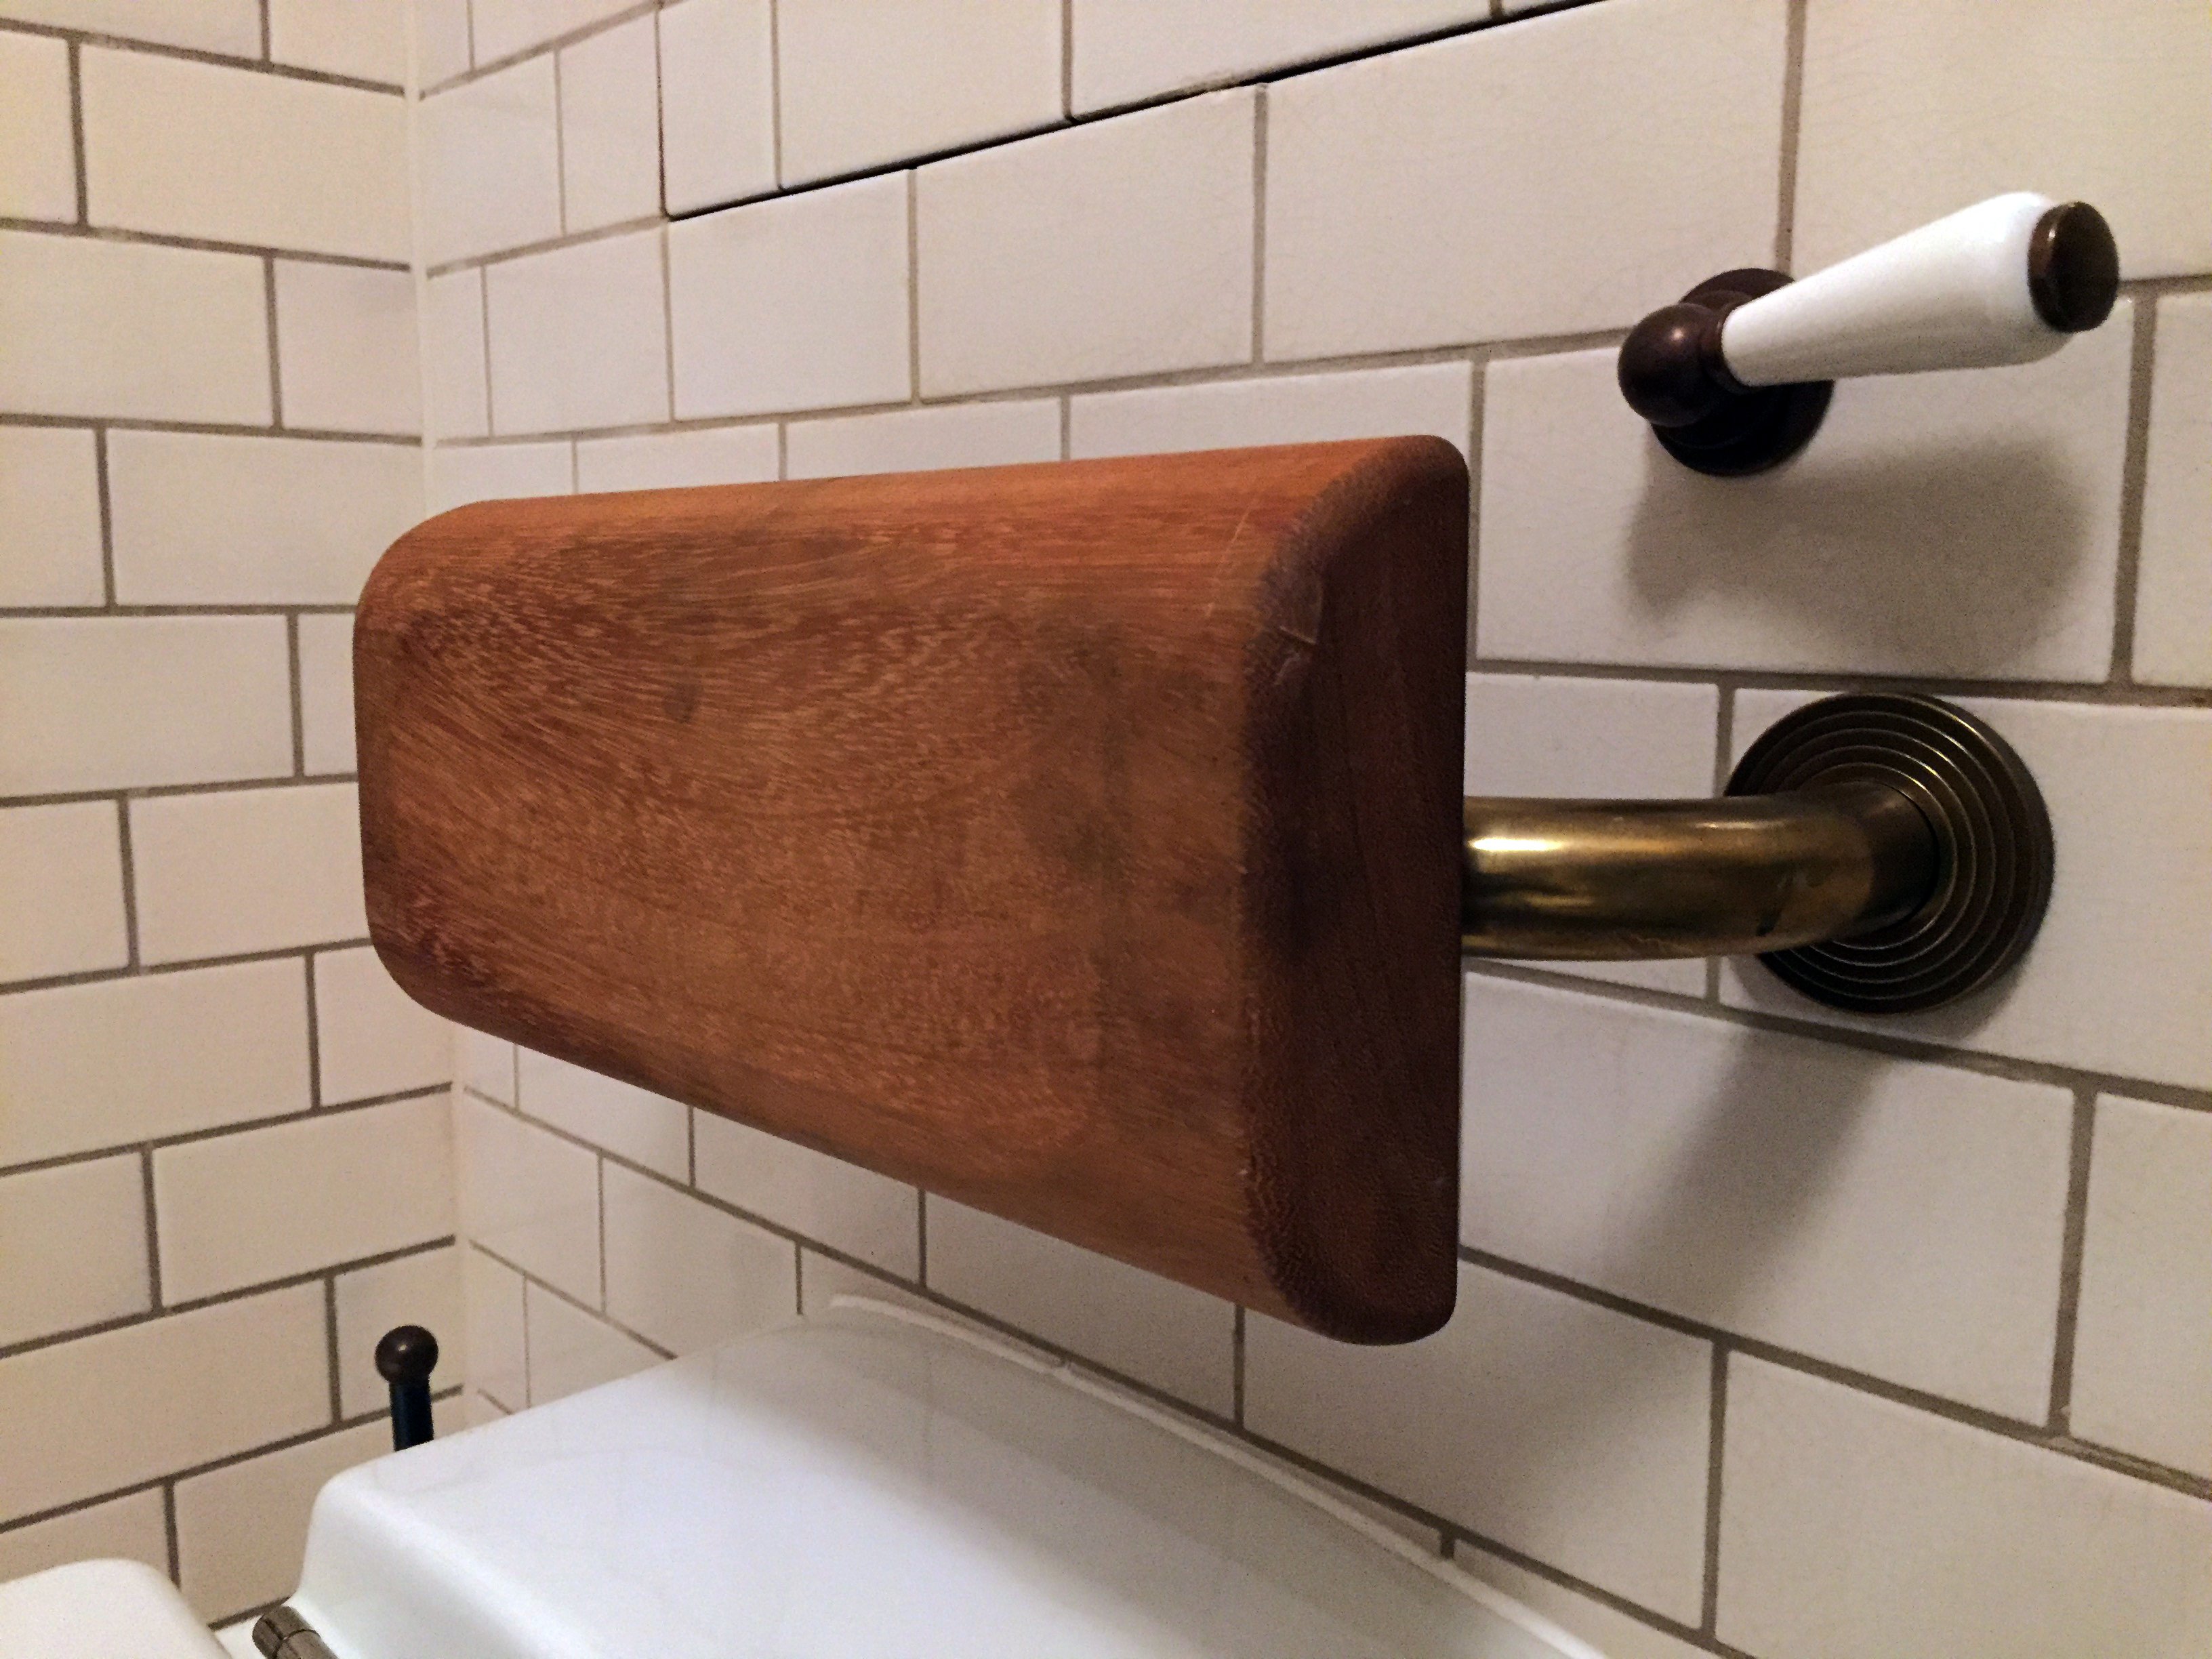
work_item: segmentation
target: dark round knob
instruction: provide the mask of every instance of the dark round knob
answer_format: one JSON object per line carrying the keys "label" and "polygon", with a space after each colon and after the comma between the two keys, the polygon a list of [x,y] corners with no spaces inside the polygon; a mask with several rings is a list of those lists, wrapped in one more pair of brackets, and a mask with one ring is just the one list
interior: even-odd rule
{"label": "dark round knob", "polygon": [[2028,274],[2031,297],[2037,313],[2050,327],[2067,333],[2097,328],[2108,317],[2118,295],[2119,268],[2118,247],[2107,222],[2092,205],[2077,201],[2052,207],[2040,217],[2029,242]]}
{"label": "dark round knob", "polygon": [[1710,413],[1729,393],[1712,372],[1707,337],[1717,331],[1717,318],[1711,309],[1695,304],[1676,303],[1655,310],[1637,325],[1623,343],[1618,362],[1618,379],[1626,401],[1638,414],[1658,428],[1688,425]]}
{"label": "dark round knob", "polygon": [[390,1330],[379,1340],[374,1358],[378,1373],[392,1384],[427,1383],[439,1358],[439,1346],[433,1334],[422,1327],[404,1324]]}

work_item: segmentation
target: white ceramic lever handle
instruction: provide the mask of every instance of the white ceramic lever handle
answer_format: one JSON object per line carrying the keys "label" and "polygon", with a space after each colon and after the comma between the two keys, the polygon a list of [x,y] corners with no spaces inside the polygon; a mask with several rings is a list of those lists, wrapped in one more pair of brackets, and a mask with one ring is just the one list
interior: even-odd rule
{"label": "white ceramic lever handle", "polygon": [[2028,191],[1991,198],[1730,310],[1722,322],[1719,343],[1725,368],[1741,385],[1756,387],[1861,376],[2023,363],[2055,353],[2071,333],[2097,325],[2110,311],[2118,276],[2116,252],[2102,218],[2084,204],[2062,204]]}

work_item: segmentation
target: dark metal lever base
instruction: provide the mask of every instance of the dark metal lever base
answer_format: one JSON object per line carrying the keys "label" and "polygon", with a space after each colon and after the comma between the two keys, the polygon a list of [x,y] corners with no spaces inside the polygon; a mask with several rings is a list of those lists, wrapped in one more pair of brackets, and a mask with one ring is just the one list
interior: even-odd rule
{"label": "dark metal lever base", "polygon": [[1645,317],[1624,343],[1617,370],[1622,390],[1632,407],[1650,422],[1660,445],[1684,465],[1711,476],[1735,477],[1770,470],[1797,454],[1818,431],[1832,398],[1833,381],[1814,381],[1760,388],[1743,386],[1729,374],[1718,347],[1720,322],[1733,307],[1787,285],[1790,279],[1779,271],[1749,267],[1720,274],[1697,285],[1678,302]]}

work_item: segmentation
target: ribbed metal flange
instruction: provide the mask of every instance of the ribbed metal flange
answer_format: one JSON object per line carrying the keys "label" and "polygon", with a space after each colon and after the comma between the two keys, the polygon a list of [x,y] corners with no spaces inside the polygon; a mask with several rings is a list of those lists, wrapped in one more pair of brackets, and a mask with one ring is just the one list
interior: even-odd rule
{"label": "ribbed metal flange", "polygon": [[1940,1006],[1981,988],[2014,963],[2033,941],[2047,905],[2054,864],[2049,817],[2035,781],[2005,740],[1974,716],[1931,697],[1855,693],[1828,698],[1795,711],[1765,732],[1742,757],[1729,782],[1728,794],[1762,794],[1861,779],[1886,783],[1905,793],[1924,815],[1939,846],[1939,868],[1929,896],[1918,909],[1901,921],[1851,938],[1764,955],[1759,959],[1792,988],[1828,1006],[1869,1012],[1904,1012]]}

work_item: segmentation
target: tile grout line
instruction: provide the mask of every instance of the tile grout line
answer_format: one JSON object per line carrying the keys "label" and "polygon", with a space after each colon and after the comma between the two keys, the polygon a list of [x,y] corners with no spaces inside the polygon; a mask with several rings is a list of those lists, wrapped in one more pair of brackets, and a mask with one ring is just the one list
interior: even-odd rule
{"label": "tile grout line", "polygon": [[82,88],[82,44],[73,39],[67,43],[66,55],[71,126],[72,153],[75,178],[76,222],[82,227],[89,225],[88,157]]}
{"label": "tile grout line", "polygon": [[317,994],[314,952],[311,950],[301,953],[306,1002],[306,1030],[307,1041],[308,1113],[321,1112],[325,1108],[322,1091],[319,1037],[320,1015]]}
{"label": "tile grout line", "polygon": [[2147,295],[2132,301],[2130,371],[2121,477],[2120,515],[2114,586],[2114,611],[2110,676],[2115,684],[2131,685],[2143,523],[2147,493],[2150,421],[2154,370],[2156,303]]}
{"label": "tile grout line", "polygon": [[1247,1309],[1241,1304],[1234,1306],[1231,1338],[1231,1419],[1241,1427],[1245,1424],[1246,1402]]}
{"label": "tile grout line", "polygon": [[146,1317],[155,1317],[167,1311],[161,1279],[158,1229],[158,1213],[154,1164],[154,1152],[150,1146],[142,1146],[138,1150],[141,1169],[145,1238],[148,1261],[149,1306]]}
{"label": "tile grout line", "polygon": [[254,258],[271,257],[351,268],[404,272],[409,268],[406,262],[300,248],[280,247],[64,220],[34,219],[0,215],[0,231],[128,246],[165,248]]}
{"label": "tile grout line", "polygon": [[172,1583],[181,1583],[181,1561],[176,1505],[175,1477],[162,1480],[158,1488],[161,1494],[163,1525],[168,1576]]}
{"label": "tile grout line", "polygon": [[562,237],[565,238],[569,233],[568,204],[568,187],[566,162],[562,66],[563,54],[558,49],[550,52],[554,93],[554,129],[556,189],[556,219]]}
{"label": "tile grout line", "polygon": [[325,1360],[331,1425],[334,1427],[343,1422],[341,1382],[343,1360],[340,1351],[337,1299],[337,1274],[335,1271],[325,1273],[322,1279],[325,1342]]}
{"label": "tile grout line", "polygon": [[1730,1349],[1724,1340],[1712,1344],[1709,1389],[1709,1437],[1706,1506],[1705,1522],[1704,1565],[1699,1632],[1709,1636],[1717,1634],[1721,1556],[1722,1503],[1725,1437],[1725,1414]]}
{"label": "tile grout line", "polygon": [[2070,1417],[2075,1363],[2096,1113],[2096,1092],[2085,1087],[2076,1094],[2072,1117],[2059,1276],[2057,1296],[2048,1428],[2056,1434],[2071,1435]]}
{"label": "tile grout line", "polygon": [[405,95],[404,84],[368,79],[274,60],[267,56],[251,57],[100,32],[96,30],[8,16],[0,20],[0,33],[59,40],[75,46],[206,65],[270,77],[394,96]]}
{"label": "tile grout line", "polygon": [[94,445],[95,479],[104,599],[103,609],[112,611],[118,605],[114,552],[113,517],[109,459],[109,428],[104,423],[95,423],[92,428]]}
{"label": "tile grout line", "polygon": [[920,266],[919,248],[918,172],[910,169],[905,173],[904,200],[906,218],[908,359],[909,379],[909,405],[919,405],[922,400],[921,356],[919,291]]}
{"label": "tile grout line", "polygon": [[1255,89],[1253,121],[1253,185],[1250,338],[1249,360],[1255,364],[1264,360],[1264,316],[1267,137],[1269,105],[1268,88],[1264,83]]}
{"label": "tile grout line", "polygon": [[[481,268],[476,271],[480,326],[483,349],[483,352],[485,423],[484,442],[489,444],[497,435],[491,368],[491,327],[489,307],[489,280],[487,271]],[[437,447],[451,448],[462,446],[449,441]]]}
{"label": "tile grout line", "polygon": [[296,612],[286,616],[287,644],[289,665],[291,730],[295,778],[303,780],[307,777],[304,748],[303,688],[300,639],[300,618]]}
{"label": "tile grout line", "polygon": [[781,99],[781,78],[780,10],[778,0],[768,0],[769,43],[769,64],[770,74],[771,169],[777,195],[784,192],[783,143]]}
{"label": "tile grout line", "polygon": [[258,0],[259,58],[264,64],[272,62],[271,35],[271,0]]}
{"label": "tile grout line", "polygon": [[1483,445],[1486,397],[1486,364],[1469,356],[1470,386],[1468,410],[1468,447],[1467,459],[1468,480],[1465,637],[1466,669],[1471,672],[1478,656],[1479,590],[1481,534],[1480,509]]}
{"label": "tile grout line", "polygon": [[1785,32],[1784,76],[1780,116],[1779,167],[1774,247],[1775,269],[1790,273],[1794,256],[1794,222],[1801,136],[1808,0],[1789,0]]}
{"label": "tile grout line", "polygon": [[118,817],[118,862],[125,929],[126,962],[124,968],[115,977],[132,976],[143,972],[137,895],[129,800],[119,795],[114,798]]}

